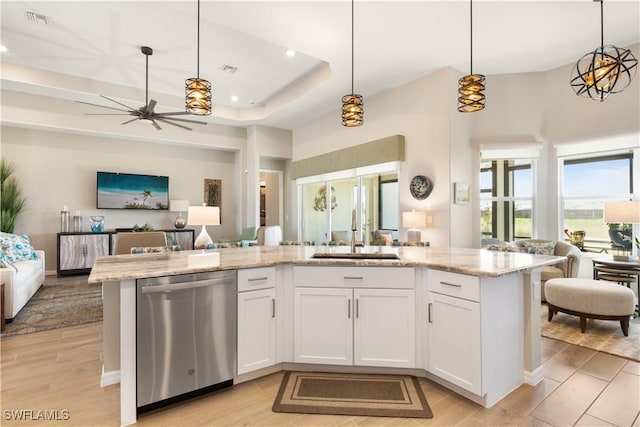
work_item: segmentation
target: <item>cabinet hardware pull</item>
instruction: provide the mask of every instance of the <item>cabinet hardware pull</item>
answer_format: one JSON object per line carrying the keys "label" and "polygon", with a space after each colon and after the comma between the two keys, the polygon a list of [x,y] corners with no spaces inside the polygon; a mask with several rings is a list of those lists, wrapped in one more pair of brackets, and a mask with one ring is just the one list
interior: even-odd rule
{"label": "cabinet hardware pull", "polygon": [[258,277],[256,278],[248,278],[248,281],[250,282],[257,281],[261,281],[266,280],[269,278],[267,277]]}
{"label": "cabinet hardware pull", "polygon": [[272,318],[275,318],[276,317],[275,310],[275,298],[272,298]]}
{"label": "cabinet hardware pull", "polygon": [[364,278],[361,276],[343,276],[343,279],[348,280],[361,280]]}
{"label": "cabinet hardware pull", "polygon": [[440,281],[440,284],[450,286],[459,288],[463,286],[460,284],[451,283],[442,281]]}
{"label": "cabinet hardware pull", "polygon": [[359,318],[359,299],[356,299],[356,305],[355,309],[356,307],[355,316],[357,318]]}
{"label": "cabinet hardware pull", "polygon": [[428,323],[433,323],[432,320],[432,303],[429,303],[428,306]]}
{"label": "cabinet hardware pull", "polygon": [[348,307],[348,318],[351,318],[351,299],[348,299],[348,305],[347,303]]}

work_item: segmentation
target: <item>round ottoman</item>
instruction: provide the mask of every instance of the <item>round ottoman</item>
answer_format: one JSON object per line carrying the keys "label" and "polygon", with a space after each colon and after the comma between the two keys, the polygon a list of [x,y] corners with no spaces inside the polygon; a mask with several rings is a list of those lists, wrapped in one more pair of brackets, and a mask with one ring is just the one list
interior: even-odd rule
{"label": "round ottoman", "polygon": [[580,317],[580,326],[583,333],[586,329],[586,319],[619,320],[624,335],[628,337],[629,320],[635,309],[635,293],[630,289],[612,282],[575,278],[557,278],[548,280],[545,284],[545,294],[548,306],[548,321],[551,321],[554,314],[561,312]]}

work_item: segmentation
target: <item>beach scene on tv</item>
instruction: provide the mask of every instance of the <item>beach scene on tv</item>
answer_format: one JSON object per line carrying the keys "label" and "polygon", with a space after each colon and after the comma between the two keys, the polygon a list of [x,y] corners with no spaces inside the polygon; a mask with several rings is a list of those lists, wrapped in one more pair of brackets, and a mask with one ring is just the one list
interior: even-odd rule
{"label": "beach scene on tv", "polygon": [[97,175],[97,209],[135,209],[158,210],[167,210],[169,202],[168,185],[168,176],[161,176],[98,172]]}

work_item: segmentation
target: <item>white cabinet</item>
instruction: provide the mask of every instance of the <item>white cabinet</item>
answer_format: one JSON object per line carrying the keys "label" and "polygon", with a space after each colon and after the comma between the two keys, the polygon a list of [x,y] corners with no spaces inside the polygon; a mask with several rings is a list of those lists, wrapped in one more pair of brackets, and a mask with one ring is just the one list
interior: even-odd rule
{"label": "white cabinet", "polygon": [[387,289],[354,289],[355,312],[354,323],[354,365],[368,366],[415,367],[415,290]]}
{"label": "white cabinet", "polygon": [[237,319],[237,371],[238,375],[274,365],[276,360],[276,282],[275,267],[238,270]]}
{"label": "white cabinet", "polygon": [[57,271],[59,275],[70,274],[89,273],[97,257],[109,255],[110,251],[110,235],[107,233],[58,233],[58,254]]}
{"label": "white cabinet", "polygon": [[429,371],[438,376],[469,391],[480,394],[481,390],[480,318],[480,303],[444,295],[429,291],[428,301],[429,335],[428,343],[429,355]]}
{"label": "white cabinet", "polygon": [[415,288],[414,270],[410,268],[394,268],[298,267],[294,267],[293,278],[294,286],[294,362],[345,365],[402,367],[415,368]]}
{"label": "white cabinet", "polygon": [[353,364],[352,289],[328,288],[300,288],[296,287],[294,293],[294,361],[301,363],[321,363],[326,364],[349,365]]}
{"label": "white cabinet", "polygon": [[522,384],[522,373],[524,369],[524,306],[523,281],[521,275],[511,275],[496,277],[479,277],[428,269],[427,277],[426,303],[427,319],[425,331],[427,338],[427,369],[430,373],[480,397],[483,405],[490,406]]}

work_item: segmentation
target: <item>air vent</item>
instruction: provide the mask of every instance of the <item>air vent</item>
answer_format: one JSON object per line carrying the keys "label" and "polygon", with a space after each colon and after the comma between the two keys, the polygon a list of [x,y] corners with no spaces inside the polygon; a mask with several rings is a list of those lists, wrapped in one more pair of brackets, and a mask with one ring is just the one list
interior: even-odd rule
{"label": "air vent", "polygon": [[51,17],[33,12],[29,11],[25,11],[25,16],[27,20],[27,21],[38,24],[42,24],[47,25],[51,24],[54,21]]}
{"label": "air vent", "polygon": [[230,65],[224,64],[219,67],[219,70],[230,74],[233,74],[238,71],[238,68]]}

